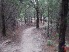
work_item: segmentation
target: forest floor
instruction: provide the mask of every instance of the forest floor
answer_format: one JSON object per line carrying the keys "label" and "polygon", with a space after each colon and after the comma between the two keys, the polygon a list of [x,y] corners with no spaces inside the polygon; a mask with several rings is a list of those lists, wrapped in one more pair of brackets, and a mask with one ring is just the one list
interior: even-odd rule
{"label": "forest floor", "polygon": [[[5,41],[3,41],[0,43],[0,52],[56,52],[56,50],[57,48],[56,48],[57,46],[49,46],[47,45],[47,40],[48,40],[48,38],[45,38],[45,36],[42,33],[43,33],[43,30],[40,29],[36,29],[34,26],[28,26],[27,28],[26,26],[23,27],[24,28],[23,31],[21,30],[21,32],[20,33],[18,33],[18,37],[16,36],[16,37],[13,37],[13,40],[10,39],[7,39]],[[21,36],[19,37],[19,36]],[[13,41],[14,40],[14,41]]]}
{"label": "forest floor", "polygon": [[[45,25],[48,26],[46,25],[48,24],[42,25],[44,24],[40,25],[40,28],[39,29],[35,29],[37,28],[33,25],[28,24],[30,25],[27,24],[25,25],[26,24],[22,24],[21,27],[19,27],[16,31],[16,35],[14,35],[14,36],[10,38],[6,38],[5,36],[4,40],[1,36],[0,43],[0,52],[57,52],[58,48],[58,36],[57,38],[54,34],[56,33],[53,33],[53,36],[50,40],[47,36],[47,31],[45,29]],[[48,45],[49,43],[49,42],[53,45]],[[54,30],[53,29],[53,31],[54,31]],[[45,32],[46,32],[46,33],[45,34]],[[68,52],[69,52],[69,51],[68,50]]]}

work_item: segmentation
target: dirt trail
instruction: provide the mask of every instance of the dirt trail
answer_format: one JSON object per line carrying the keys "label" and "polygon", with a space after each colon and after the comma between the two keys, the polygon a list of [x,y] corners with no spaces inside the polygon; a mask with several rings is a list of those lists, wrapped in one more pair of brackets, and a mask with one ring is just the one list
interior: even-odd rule
{"label": "dirt trail", "polygon": [[[7,43],[3,44],[3,45],[0,44],[1,46],[0,46],[0,52],[9,52],[10,51],[10,52],[54,52],[54,51],[52,51],[53,49],[49,49],[50,47],[48,47],[46,46],[46,40],[45,40],[43,35],[41,35],[41,32],[39,32],[39,30],[34,27],[31,27],[24,30],[21,34],[22,37],[21,37],[21,40],[20,42],[19,45],[16,45],[16,43],[15,42],[11,42],[9,43],[7,39]],[[35,29],[35,30],[34,30]],[[11,40],[10,40],[11,41]],[[51,50],[51,51],[50,50]]]}
{"label": "dirt trail", "polygon": [[21,52],[43,52],[42,50],[42,46],[41,48],[43,41],[41,34],[37,35],[37,33],[34,34],[33,31],[34,28],[35,30],[35,27],[31,27],[31,28],[26,29],[23,34],[21,48],[22,46],[22,48]]}

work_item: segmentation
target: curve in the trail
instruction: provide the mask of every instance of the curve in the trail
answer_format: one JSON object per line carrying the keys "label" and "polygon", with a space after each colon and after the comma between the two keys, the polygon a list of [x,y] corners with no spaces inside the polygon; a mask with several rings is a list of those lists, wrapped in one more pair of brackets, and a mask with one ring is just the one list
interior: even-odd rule
{"label": "curve in the trail", "polygon": [[33,30],[34,29],[36,28],[34,27],[30,27],[32,28],[29,28],[24,31],[23,32],[22,39],[21,48],[22,46],[21,52],[42,52],[42,48],[41,47],[43,40],[41,35],[39,34],[40,35],[36,35],[36,32],[34,35]]}

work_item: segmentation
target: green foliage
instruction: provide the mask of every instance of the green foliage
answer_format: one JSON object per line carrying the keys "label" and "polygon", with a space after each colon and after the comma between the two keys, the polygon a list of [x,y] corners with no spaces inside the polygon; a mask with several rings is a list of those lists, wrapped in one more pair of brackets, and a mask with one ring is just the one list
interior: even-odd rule
{"label": "green foliage", "polygon": [[54,42],[51,40],[47,40],[47,45],[49,46],[53,46]]}
{"label": "green foliage", "polygon": [[28,18],[29,16],[34,17],[35,9],[37,6],[38,5],[34,3],[36,2],[38,1],[39,13],[41,14],[38,14],[44,16],[42,17],[47,17],[48,15],[48,5],[49,7],[49,12],[50,10],[49,14],[50,18],[52,15],[52,19],[56,19],[54,18],[58,17],[59,7],[60,3],[59,5],[60,1],[59,0],[35,0],[36,1],[34,2],[34,0],[11,0],[12,1],[8,0],[9,1],[15,5],[18,9],[19,13],[19,17],[17,18],[24,18],[25,17],[26,19],[26,15]]}
{"label": "green foliage", "polygon": [[59,33],[56,33],[56,37],[59,37]]}

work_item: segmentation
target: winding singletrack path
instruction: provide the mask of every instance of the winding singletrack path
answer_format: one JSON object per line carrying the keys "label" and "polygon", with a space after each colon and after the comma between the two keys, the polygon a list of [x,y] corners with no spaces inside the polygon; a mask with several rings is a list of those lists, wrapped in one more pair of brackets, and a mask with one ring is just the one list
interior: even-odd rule
{"label": "winding singletrack path", "polygon": [[[22,39],[21,48],[22,46],[21,52],[43,52],[42,49],[42,47],[41,47],[43,43],[43,40],[41,34],[35,33],[33,33],[33,31],[35,28],[36,27],[33,27],[29,28],[24,31],[23,32]],[[37,36],[37,34],[38,34],[38,35]]]}

